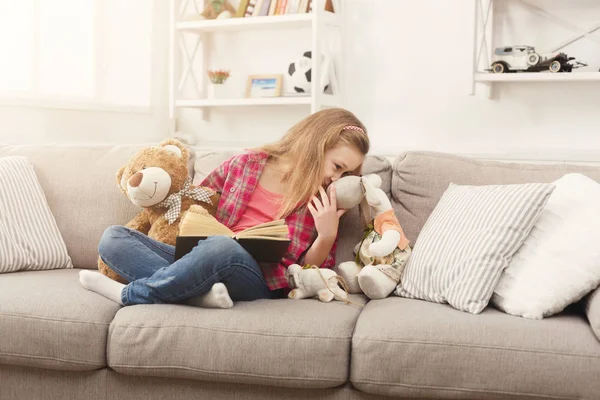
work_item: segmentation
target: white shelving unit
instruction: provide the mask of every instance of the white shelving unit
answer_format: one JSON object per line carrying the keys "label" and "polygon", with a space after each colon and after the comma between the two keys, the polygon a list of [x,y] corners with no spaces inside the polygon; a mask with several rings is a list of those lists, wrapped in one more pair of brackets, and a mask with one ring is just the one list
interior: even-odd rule
{"label": "white shelving unit", "polygon": [[[306,107],[307,112],[313,113],[325,107],[336,107],[343,106],[339,83],[340,69],[343,65],[340,59],[335,59],[329,50],[334,46],[340,44],[343,36],[342,15],[343,10],[336,9],[334,14],[325,10],[325,0],[313,0],[312,13],[208,20],[187,21],[183,20],[189,0],[171,0],[170,57],[170,69],[169,114],[172,121],[177,118],[177,108],[198,108],[203,110],[203,117],[207,119],[209,109],[216,107],[272,106],[289,106]],[[265,98],[208,98],[208,80],[205,73],[210,64],[210,35],[222,32],[245,32],[249,30],[271,30],[281,34],[299,28],[307,28],[311,35],[311,54],[327,54],[332,60],[332,71],[330,71],[330,85],[333,94],[322,93],[317,88],[319,79],[312,79],[310,96],[285,96]],[[196,94],[195,98],[183,98],[181,92],[188,81],[192,82]],[[322,69],[317,57],[312,57],[312,77],[321,76]],[[195,36],[194,45],[190,50],[186,45],[183,34]],[[336,34],[330,35],[325,33],[333,28]],[[194,71],[195,62],[201,66]],[[196,59],[201,51],[199,64]],[[344,55],[340,50],[338,58]]]}
{"label": "white shelving unit", "polygon": [[474,26],[474,48],[472,82],[469,94],[474,95],[481,89],[489,99],[492,95],[494,85],[503,83],[548,82],[591,82],[600,81],[600,72],[581,72],[577,71],[553,73],[549,72],[523,72],[496,74],[486,70],[491,67],[495,45],[493,38],[494,6],[496,2],[518,2],[522,6],[549,19],[554,23],[573,32],[573,35],[549,50],[556,52],[560,51],[565,47],[581,39],[589,39],[600,45],[600,40],[589,35],[600,28],[600,23],[590,28],[580,27],[525,0],[474,0],[475,21]]}

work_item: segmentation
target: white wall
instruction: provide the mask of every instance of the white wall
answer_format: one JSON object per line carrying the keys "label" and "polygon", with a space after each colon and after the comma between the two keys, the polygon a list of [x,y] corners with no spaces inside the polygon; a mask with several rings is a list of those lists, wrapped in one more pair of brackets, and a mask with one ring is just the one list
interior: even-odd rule
{"label": "white wall", "polygon": [[[495,87],[492,99],[467,95],[471,79],[473,46],[473,0],[452,1],[432,0],[412,1],[380,0],[372,2],[365,0],[352,0],[348,2],[349,41],[352,45],[353,62],[348,63],[349,108],[358,112],[368,125],[376,149],[391,149],[395,152],[405,149],[422,149],[477,154],[489,156],[558,159],[600,159],[600,139],[597,134],[600,123],[600,83],[551,83],[503,84]],[[573,34],[536,17],[513,0],[497,0],[496,36],[494,40],[499,45],[526,43],[544,47],[548,42],[559,43]],[[600,21],[600,2],[577,0],[570,1],[527,0],[533,4],[549,7],[554,13],[564,15],[583,26],[590,26]],[[597,71],[600,66],[599,46],[589,41],[582,41],[564,50],[591,63],[589,69]]]}
{"label": "white wall", "polygon": [[[495,88],[493,99],[470,95],[473,48],[473,0],[344,0],[348,25],[346,36],[347,63],[346,67],[347,107],[367,124],[373,142],[373,153],[394,155],[403,150],[418,149],[454,152],[492,158],[592,161],[600,161],[600,141],[597,136],[600,119],[600,83],[553,83],[503,84]],[[158,2],[163,9],[157,18],[154,95],[155,108],[152,114],[109,113],[0,107],[0,142],[21,143],[57,142],[144,142],[162,139],[168,133],[167,108],[167,2]],[[306,116],[309,107],[281,107],[218,108],[211,111],[209,123],[203,121],[201,110],[182,110],[178,120],[179,129],[196,137],[200,146],[217,143],[239,147],[254,145],[279,138],[291,124]],[[214,45],[218,55],[212,58],[212,67],[231,68],[230,90],[243,92],[247,75],[253,73],[283,72],[291,60],[311,45],[306,31],[253,32],[216,37]],[[570,32],[536,17],[519,7],[517,0],[496,0],[500,5],[495,23],[498,29],[496,40],[498,45],[522,43],[546,46],[570,36]],[[600,22],[600,4],[594,0],[527,0],[535,4],[549,6],[553,11],[585,26]],[[564,50],[590,63],[593,70],[600,68],[599,46],[587,40]]]}
{"label": "white wall", "polygon": [[[168,91],[167,80],[169,31],[168,30],[168,1],[154,0],[152,42],[152,74],[154,78],[151,88],[151,109],[132,107],[105,107],[94,110],[83,108],[76,110],[66,108],[51,108],[46,106],[48,102],[42,101],[44,107],[32,105],[30,101],[0,98],[0,143],[17,144],[80,143],[125,143],[152,142],[160,140],[168,136],[170,126],[168,118]],[[111,78],[111,71],[108,67],[106,75],[97,77],[100,81]],[[128,22],[130,31],[135,25],[135,18]],[[120,60],[106,60],[108,64],[118,63]],[[104,41],[116,39],[107,36]],[[121,51],[132,51],[122,47]],[[124,74],[116,78],[123,79]],[[52,103],[52,107],[56,107],[57,103]]]}
{"label": "white wall", "polygon": [[[393,155],[403,150],[419,149],[463,153],[488,158],[594,161],[600,160],[600,140],[597,135],[600,124],[600,83],[551,83],[503,84],[495,87],[492,99],[469,95],[472,80],[474,0],[344,0],[348,26],[346,36],[347,61],[346,65],[347,107],[365,122],[369,130],[375,153]],[[243,108],[213,111],[211,124],[202,123],[198,110],[185,110],[180,121],[180,128],[197,133],[200,144],[225,141],[239,146],[254,144],[254,140],[273,140],[283,133],[288,126],[305,115],[306,109],[291,108],[271,109],[257,107],[249,110]],[[498,0],[495,42],[499,45],[521,43],[532,44],[542,48],[562,41],[572,33],[531,13],[519,5],[516,0]],[[600,3],[590,0],[527,0],[533,4],[549,7],[552,11],[584,26],[600,22]],[[599,45],[584,40],[563,50],[591,63],[589,69],[597,71],[600,66]],[[279,35],[273,34],[263,41],[274,46],[298,43]],[[283,70],[291,58],[286,53],[286,59],[273,66]],[[257,36],[251,36],[245,48],[261,41]],[[236,68],[234,74],[244,76],[247,70]],[[260,61],[255,61],[254,72],[260,70]],[[239,44],[230,40],[230,49]],[[261,56],[265,49],[257,47]],[[240,84],[243,80],[230,82]]]}

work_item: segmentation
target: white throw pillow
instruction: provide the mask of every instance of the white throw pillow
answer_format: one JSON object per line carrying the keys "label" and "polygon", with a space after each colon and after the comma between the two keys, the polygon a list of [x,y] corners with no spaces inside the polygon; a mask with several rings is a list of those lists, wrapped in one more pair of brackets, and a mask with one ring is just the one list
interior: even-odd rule
{"label": "white throw pillow", "polygon": [[397,296],[420,299],[440,303],[448,303],[457,309],[475,314],[479,313],[487,306],[502,272],[508,265],[512,256],[527,237],[536,219],[546,203],[554,187],[550,184],[535,183],[527,184],[472,186],[451,184],[432,212],[417,239],[411,256],[396,291]]}
{"label": "white throw pillow", "polygon": [[66,247],[47,202],[32,165],[27,158],[13,156],[0,159],[0,273],[28,270],[41,270],[65,268],[72,268],[71,259],[68,254]]}
{"label": "white throw pillow", "polygon": [[579,300],[600,284],[600,184],[581,174],[572,173],[564,176],[555,182],[555,189],[525,242],[502,275],[492,298],[492,304],[506,313],[533,319],[538,319],[558,313],[567,306]]}

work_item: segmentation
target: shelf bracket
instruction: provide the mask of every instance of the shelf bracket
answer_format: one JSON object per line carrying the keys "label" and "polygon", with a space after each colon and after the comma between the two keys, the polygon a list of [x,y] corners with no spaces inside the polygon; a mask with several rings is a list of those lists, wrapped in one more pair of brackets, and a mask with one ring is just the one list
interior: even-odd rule
{"label": "shelf bracket", "polygon": [[178,86],[180,92],[182,91],[189,76],[194,81],[195,85],[194,87],[199,97],[201,95],[200,88],[199,90],[200,85],[196,77],[193,69],[193,65],[196,55],[201,43],[201,37],[197,36],[195,40],[194,48],[191,55],[188,50],[183,39],[182,34],[180,37],[180,42],[181,48],[186,60],[183,73],[180,82]]}
{"label": "shelf bracket", "polygon": [[469,95],[475,95],[479,86],[484,90],[484,96],[488,98],[492,97],[493,84],[489,83],[484,84],[476,82],[476,74],[480,71],[484,70],[490,67],[493,50],[493,18],[494,0],[474,0],[474,44],[473,67],[470,91]]}
{"label": "shelf bracket", "polygon": [[598,45],[600,45],[600,40],[590,34],[599,29],[600,29],[600,25],[587,29],[582,28],[558,16],[528,2],[524,0],[516,0],[517,2],[552,21],[557,24],[578,34],[561,44],[555,47],[551,52],[555,52],[572,43],[584,37]]}

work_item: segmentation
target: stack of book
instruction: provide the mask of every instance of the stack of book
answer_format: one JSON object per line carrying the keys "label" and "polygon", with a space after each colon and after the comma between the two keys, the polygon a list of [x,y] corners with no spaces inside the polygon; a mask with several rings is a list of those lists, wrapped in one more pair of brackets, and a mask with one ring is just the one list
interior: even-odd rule
{"label": "stack of book", "polygon": [[[308,13],[312,11],[312,4],[313,0],[240,0],[240,4],[237,10],[236,17],[270,16],[279,15]],[[332,2],[334,0],[327,0],[326,3],[325,10],[332,12],[334,12],[334,8]]]}

